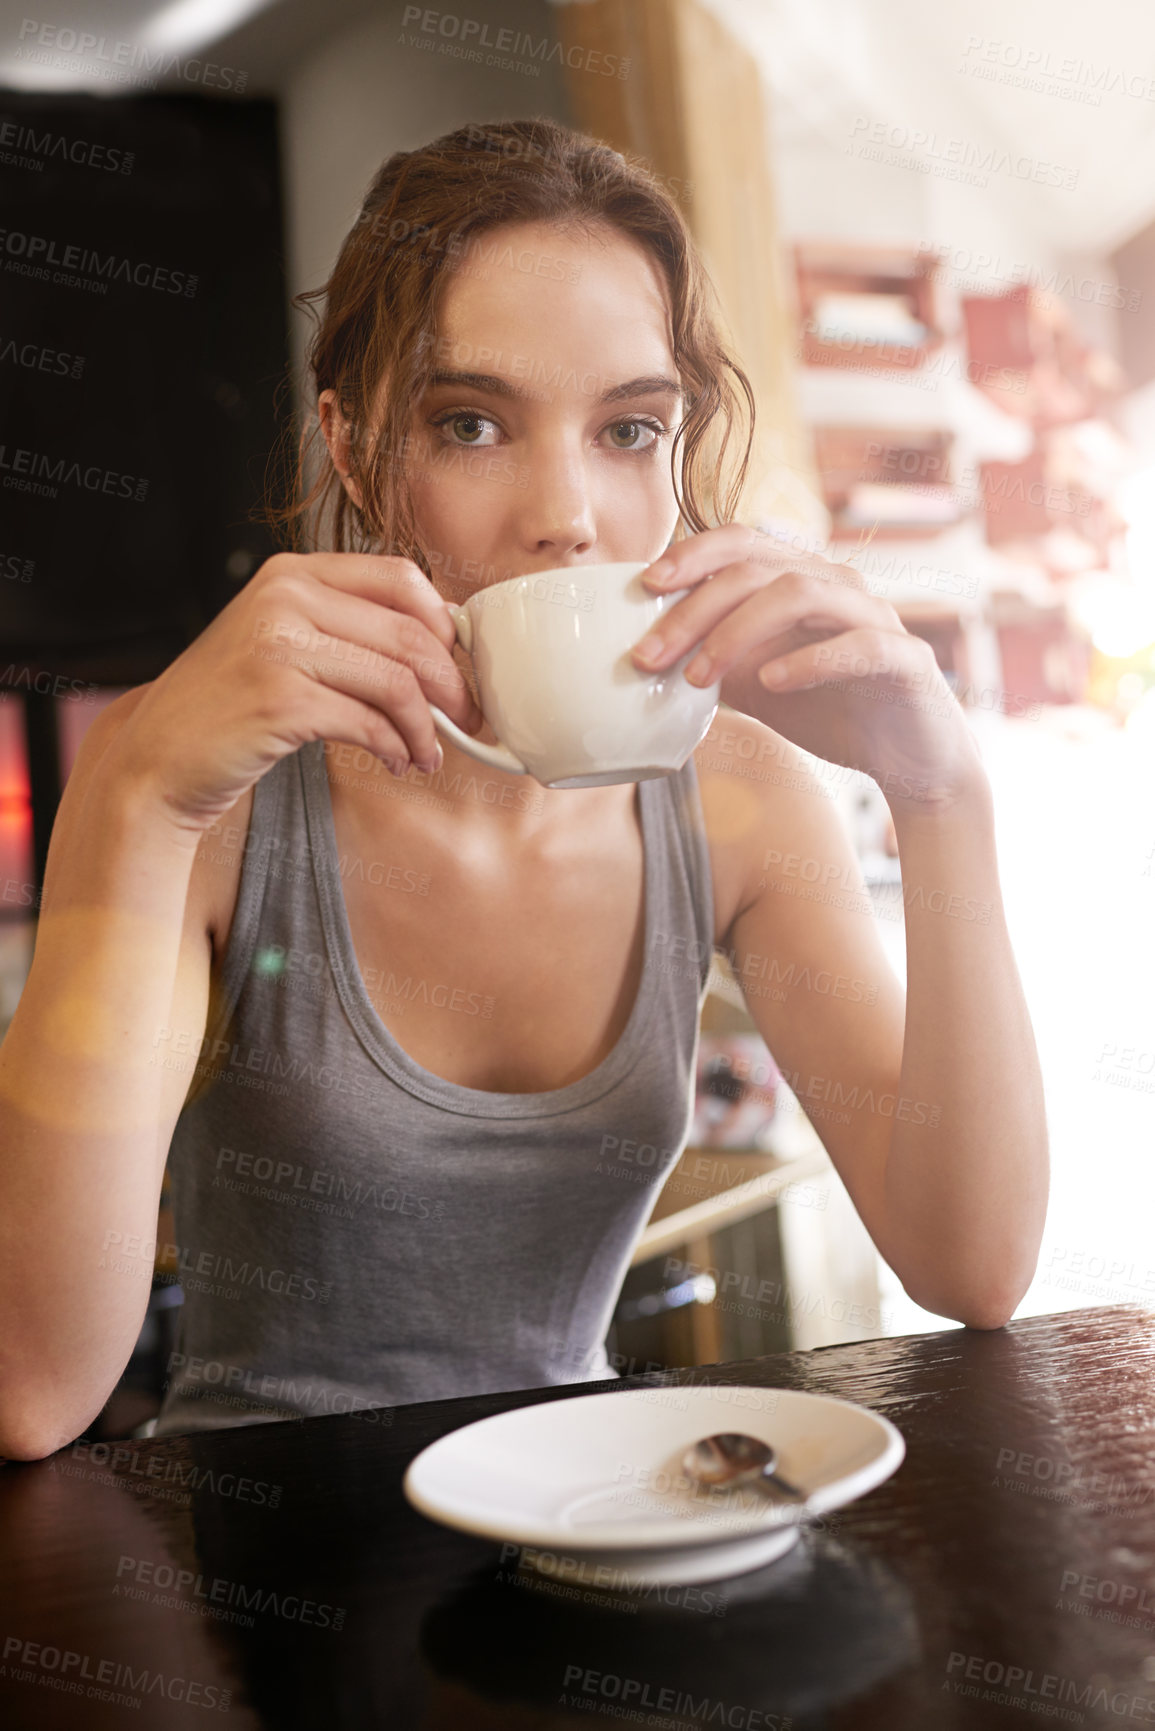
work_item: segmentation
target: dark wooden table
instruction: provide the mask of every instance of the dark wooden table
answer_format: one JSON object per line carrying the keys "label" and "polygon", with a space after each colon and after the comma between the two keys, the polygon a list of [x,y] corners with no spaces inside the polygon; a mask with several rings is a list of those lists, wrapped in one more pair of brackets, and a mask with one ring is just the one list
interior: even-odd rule
{"label": "dark wooden table", "polygon": [[[73,1445],[47,1461],[0,1467],[0,1724],[4,1727],[181,1727],[422,1728],[426,1731],[645,1724],[675,1731],[714,1725],[749,1731],[855,1726],[914,1731],[993,1726],[1155,1724],[1155,1313],[1126,1305],[1024,1320],[996,1333],[959,1331],[862,1343],[599,1385],[461,1400],[120,1445]],[[905,1435],[908,1457],[892,1480],[813,1530],[779,1563],[731,1582],[611,1597],[552,1579],[525,1586],[500,1548],[445,1529],[412,1511],[400,1489],[406,1463],[428,1442],[475,1417],[599,1387],[669,1386],[682,1381],[761,1384],[841,1395],[885,1413]]]}

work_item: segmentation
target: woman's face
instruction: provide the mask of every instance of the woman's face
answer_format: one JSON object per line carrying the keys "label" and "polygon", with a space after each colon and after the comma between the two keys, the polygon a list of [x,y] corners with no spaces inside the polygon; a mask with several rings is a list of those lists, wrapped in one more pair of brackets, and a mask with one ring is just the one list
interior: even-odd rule
{"label": "woman's face", "polygon": [[646,250],[613,226],[599,223],[593,233],[533,222],[504,225],[475,237],[461,254],[441,299],[431,382],[411,417],[407,468],[417,533],[439,591],[453,601],[478,588],[550,567],[658,558],[679,520],[671,479],[670,446],[684,407],[670,344],[668,299],[660,267]]}

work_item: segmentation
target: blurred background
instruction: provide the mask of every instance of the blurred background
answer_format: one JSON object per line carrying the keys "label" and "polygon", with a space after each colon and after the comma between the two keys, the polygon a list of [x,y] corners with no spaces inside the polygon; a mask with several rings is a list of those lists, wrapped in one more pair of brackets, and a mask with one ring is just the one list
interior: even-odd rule
{"label": "blurred background", "polygon": [[[1005,901],[1045,1069],[1054,1167],[1052,1204],[1037,1277],[1019,1314],[1116,1301],[1150,1302],[1155,1018],[1151,988],[1155,864],[1155,13],[1131,0],[1039,7],[1018,0],[616,0],[455,0],[458,10],[365,0],[46,1],[36,17],[0,6],[0,1032],[11,1018],[30,962],[47,838],[80,738],[104,702],[161,672],[274,549],[252,517],[278,427],[295,412],[293,379],[305,334],[287,300],[323,282],[381,159],[469,122],[547,114],[646,158],[684,208],[759,400],[759,445],[745,516],[855,565],[931,645],[975,728],[994,788]],[[692,1145],[657,1199],[613,1325],[613,1363],[629,1371],[950,1325],[913,1307],[876,1254],[719,960],[706,1007]],[[902,889],[882,796],[861,777],[831,778],[854,836],[895,968],[903,970]],[[161,1266],[139,1352],[97,1430],[116,1435],[153,1410],[180,1289]]]}

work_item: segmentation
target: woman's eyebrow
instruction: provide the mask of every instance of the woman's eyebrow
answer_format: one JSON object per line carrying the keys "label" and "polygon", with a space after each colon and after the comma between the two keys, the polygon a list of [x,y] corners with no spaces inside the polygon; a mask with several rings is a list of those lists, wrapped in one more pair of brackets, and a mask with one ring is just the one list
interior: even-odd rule
{"label": "woman's eyebrow", "polygon": [[[441,384],[486,391],[496,395],[511,398],[538,397],[540,392],[527,390],[512,381],[496,375],[467,371],[433,371],[426,380],[428,389]],[[678,381],[661,375],[647,375],[613,386],[602,394],[599,401],[606,403],[646,395],[682,395],[682,387]]]}

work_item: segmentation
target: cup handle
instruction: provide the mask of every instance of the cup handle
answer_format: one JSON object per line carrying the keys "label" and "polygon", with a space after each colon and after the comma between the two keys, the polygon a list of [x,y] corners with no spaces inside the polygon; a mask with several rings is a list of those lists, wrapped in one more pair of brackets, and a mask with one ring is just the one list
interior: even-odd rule
{"label": "cup handle", "polygon": [[[475,739],[458,726],[437,706],[429,705],[437,733],[450,739],[471,757],[491,767],[511,773],[525,775],[531,773],[508,747],[500,743],[490,745]],[[472,631],[470,618],[465,609],[451,606],[450,611],[453,618],[458,641],[467,653],[472,654]]]}

